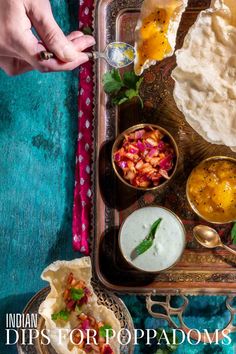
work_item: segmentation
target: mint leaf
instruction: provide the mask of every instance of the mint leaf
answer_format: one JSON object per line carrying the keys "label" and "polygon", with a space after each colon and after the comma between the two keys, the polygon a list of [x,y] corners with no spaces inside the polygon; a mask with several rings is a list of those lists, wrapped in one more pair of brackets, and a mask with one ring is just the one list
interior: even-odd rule
{"label": "mint leaf", "polygon": [[236,245],[236,223],[234,223],[234,225],[231,231],[231,238],[233,242],[234,245]]}
{"label": "mint leaf", "polygon": [[84,296],[84,291],[83,289],[79,289],[71,288],[70,290],[71,298],[76,301],[77,301],[83,298]]}
{"label": "mint leaf", "polygon": [[111,330],[112,330],[112,327],[109,325],[105,325],[99,328],[99,336],[103,338],[106,338],[107,334],[109,338],[110,337],[113,335],[113,334]]}
{"label": "mint leaf", "polygon": [[60,312],[52,314],[51,317],[51,319],[55,321],[58,320],[62,320],[67,321],[69,319],[69,315],[70,315],[69,311],[65,310],[61,310]]}

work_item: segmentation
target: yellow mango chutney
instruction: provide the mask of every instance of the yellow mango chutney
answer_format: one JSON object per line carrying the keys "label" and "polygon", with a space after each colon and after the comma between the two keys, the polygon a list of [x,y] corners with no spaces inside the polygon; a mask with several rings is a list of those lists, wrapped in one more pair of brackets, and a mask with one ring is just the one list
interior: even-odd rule
{"label": "yellow mango chutney", "polygon": [[150,14],[148,17],[143,20],[142,27],[140,31],[140,38],[137,52],[138,60],[140,67],[143,66],[147,59],[161,61],[167,53],[171,51],[171,47],[168,40],[167,34],[169,27],[171,18],[175,9],[166,9],[158,8],[155,13]]}
{"label": "yellow mango chutney", "polygon": [[224,223],[231,222],[236,220],[236,161],[228,159],[216,159],[206,160],[194,169],[189,178],[187,186],[187,193],[189,201],[196,213],[206,220],[213,223]]}

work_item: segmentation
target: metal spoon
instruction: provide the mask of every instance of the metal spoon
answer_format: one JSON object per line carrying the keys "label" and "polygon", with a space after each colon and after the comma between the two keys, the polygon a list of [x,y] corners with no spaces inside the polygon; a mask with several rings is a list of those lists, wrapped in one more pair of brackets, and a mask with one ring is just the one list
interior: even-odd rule
{"label": "metal spoon", "polygon": [[207,248],[211,248],[222,247],[228,251],[236,255],[236,251],[232,249],[224,244],[223,244],[217,231],[214,229],[210,227],[203,225],[197,225],[193,230],[193,232],[194,236],[199,243],[203,246]]}
{"label": "metal spoon", "polygon": [[[115,68],[120,68],[125,67],[133,63],[135,58],[135,48],[129,44],[122,42],[113,42],[109,44],[108,45],[104,52],[88,52],[84,53],[87,54],[89,58],[90,59],[97,59],[101,58],[105,59],[108,63],[110,65]],[[41,60],[48,60],[55,57],[56,56],[52,53],[47,51],[42,51],[39,55]]]}

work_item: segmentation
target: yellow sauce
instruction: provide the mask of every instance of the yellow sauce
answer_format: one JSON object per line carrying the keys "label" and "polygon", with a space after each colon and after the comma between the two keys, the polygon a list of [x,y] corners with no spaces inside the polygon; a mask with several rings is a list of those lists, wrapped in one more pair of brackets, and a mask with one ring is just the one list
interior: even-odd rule
{"label": "yellow sauce", "polygon": [[164,9],[158,8],[155,13],[153,13],[145,19],[143,21],[142,27],[140,31],[140,40],[139,45],[137,50],[138,58],[138,64],[141,68],[147,59],[160,61],[164,58],[165,54],[171,51],[171,48],[168,39],[167,35],[171,17],[172,17],[174,10],[173,8],[169,9]]}
{"label": "yellow sauce", "polygon": [[131,61],[135,60],[134,59],[134,51],[132,49],[128,49],[126,50],[125,50],[123,54],[125,54],[123,55]]}
{"label": "yellow sauce", "polygon": [[188,188],[188,193],[190,201],[202,217],[209,221],[223,223],[236,220],[236,162],[228,160],[216,160],[214,161],[206,161],[194,169],[189,179]]}

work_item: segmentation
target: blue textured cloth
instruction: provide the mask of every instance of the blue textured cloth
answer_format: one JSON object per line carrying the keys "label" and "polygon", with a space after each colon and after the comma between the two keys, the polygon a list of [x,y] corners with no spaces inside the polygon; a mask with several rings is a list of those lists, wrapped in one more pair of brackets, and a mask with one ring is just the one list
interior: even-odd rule
{"label": "blue textured cloth", "polygon": [[[10,312],[21,312],[29,299],[45,285],[40,279],[41,271],[50,263],[58,259],[71,259],[79,255],[72,252],[71,243],[71,221],[73,198],[75,149],[77,141],[77,72],[52,74],[43,75],[35,72],[26,74],[20,77],[10,78],[0,71],[0,237],[1,329],[1,339],[0,354],[16,354],[16,347],[6,347],[4,343],[5,313]],[[228,314],[225,308],[225,299],[221,297],[201,298],[193,297],[186,314],[186,324],[191,327],[198,328],[208,328],[212,330],[223,327],[227,320]],[[52,4],[55,17],[65,32],[69,32],[77,28],[77,0],[53,0]],[[163,326],[162,322],[150,318],[146,310],[144,297],[125,296],[125,301],[132,315],[137,328],[154,328]],[[230,347],[200,345],[196,348],[187,344],[183,344],[177,352],[182,354],[201,353],[236,353],[232,343]],[[151,347],[140,346],[135,353],[151,353]]]}

